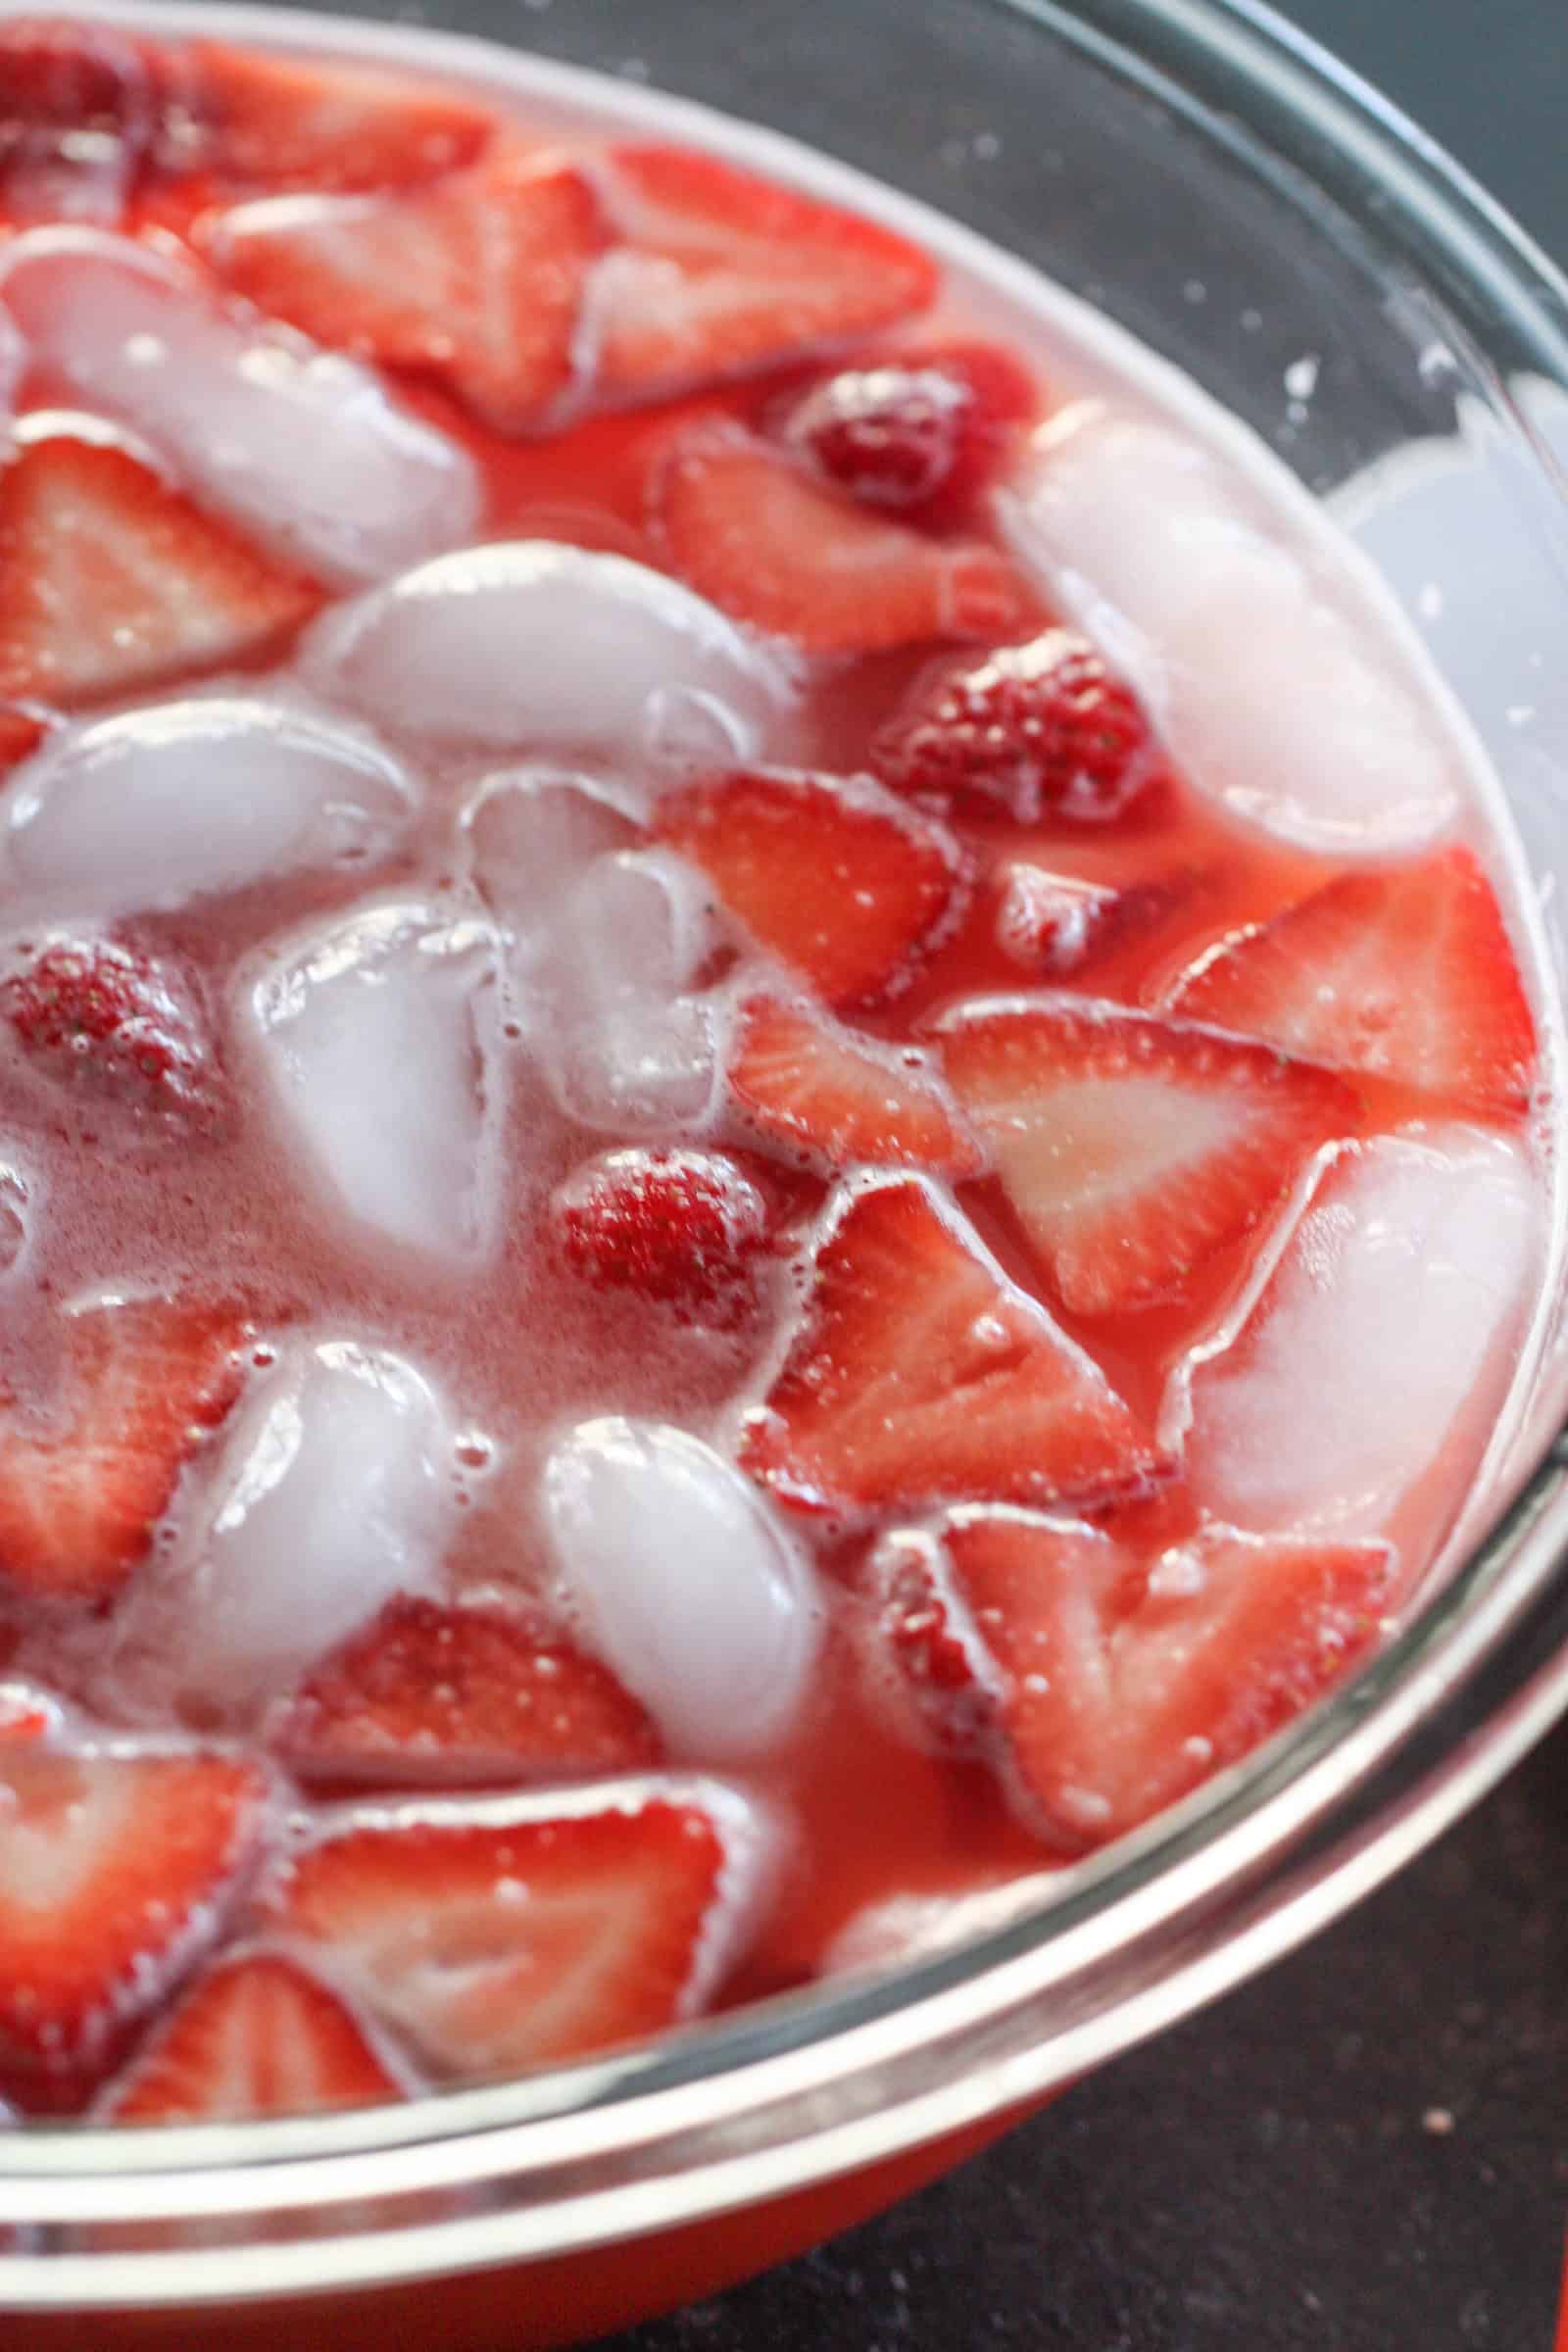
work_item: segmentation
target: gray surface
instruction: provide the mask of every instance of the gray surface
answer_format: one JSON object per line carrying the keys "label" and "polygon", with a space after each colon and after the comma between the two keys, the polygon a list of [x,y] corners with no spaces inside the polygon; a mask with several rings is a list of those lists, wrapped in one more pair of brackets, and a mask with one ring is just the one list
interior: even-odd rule
{"label": "gray surface", "polygon": [[[616,2339],[614,2352],[1545,2352],[1550,2342],[1568,2180],[1568,1738],[1549,1742],[1494,1799],[1385,1893],[1308,1950],[1193,2023],[1107,2070],[990,2153],[882,2220],[726,2297]],[[1287,13],[1372,77],[1458,155],[1547,247],[1568,256],[1568,24],[1561,0],[1298,0]]]}

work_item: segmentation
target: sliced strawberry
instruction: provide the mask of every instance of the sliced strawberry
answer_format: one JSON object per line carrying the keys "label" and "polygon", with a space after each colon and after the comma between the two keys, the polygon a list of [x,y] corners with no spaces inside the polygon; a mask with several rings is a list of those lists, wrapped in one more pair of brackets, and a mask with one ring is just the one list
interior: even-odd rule
{"label": "sliced strawberry", "polygon": [[727,908],[757,944],[800,971],[827,1001],[842,1007],[867,1004],[898,994],[963,911],[964,876],[960,852],[946,830],[918,818],[862,778],[848,782],[784,770],[755,770],[710,779],[662,798],[655,812],[658,836],[703,868]]}
{"label": "sliced strawberry", "polygon": [[0,773],[19,763],[39,747],[48,732],[44,719],[22,710],[0,708]]}
{"label": "sliced strawberry", "polygon": [[265,311],[296,325],[318,341],[391,366],[422,371],[445,383],[479,418],[501,431],[522,431],[539,423],[572,384],[577,322],[587,270],[606,239],[597,200],[582,172],[551,156],[504,151],[492,160],[427,189],[382,197],[266,201],[220,215],[205,232],[205,251],[223,278]]}
{"label": "sliced strawberry", "polygon": [[0,1584],[33,1597],[95,1600],[113,1597],[145,1555],[183,1467],[206,1434],[225,1417],[242,1386],[247,1326],[231,1308],[145,1299],[81,1307],[65,1318],[67,1366],[61,1398],[47,1416],[9,1397],[0,1403]]}
{"label": "sliced strawberry", "polygon": [[739,1006],[729,1079],[731,1094],[753,1126],[771,1141],[809,1154],[813,1164],[832,1174],[856,1163],[911,1165],[955,1177],[973,1176],[984,1166],[984,1155],[939,1076],[916,1050],[874,1045],[805,1006],[777,997],[758,996]]}
{"label": "sliced strawberry", "polygon": [[994,1154],[1004,1190],[1061,1301],[1075,1313],[1105,1314],[1145,1306],[1178,1294],[1214,1253],[1250,1231],[1278,1204],[1316,1150],[1357,1129],[1361,1113],[1354,1094],[1329,1072],[1203,1028],[1072,996],[970,1001],[939,1023],[945,1066],[957,1097]]}
{"label": "sliced strawberry", "polygon": [[214,1109],[218,1084],[205,1025],[175,972],[159,960],[105,938],[52,936],[39,945],[24,943],[0,959],[0,1019],[33,1070],[94,1105],[116,1103],[138,1113],[172,1115],[183,1121]]}
{"label": "sliced strawberry", "polygon": [[46,2095],[49,2079],[79,2078],[111,2060],[122,2033],[155,2004],[170,1983],[214,1937],[241,1872],[257,1850],[264,1825],[265,1779],[254,1765],[218,1753],[106,1750],[74,1754],[34,1744],[0,1754],[0,2067],[22,2085]]}
{"label": "sliced strawberry", "polygon": [[0,205],[21,218],[53,218],[109,223],[119,220],[155,122],[149,47],[108,26],[53,18],[17,17],[0,24]]}
{"label": "sliced strawberry", "polygon": [[317,589],[273,566],[122,448],[57,434],[29,442],[0,472],[0,696],[32,697],[68,708],[173,676],[217,668],[256,657],[308,617],[320,601]]}
{"label": "sliced strawberry", "polygon": [[1004,637],[1025,623],[1031,611],[1026,591],[1006,560],[981,539],[940,540],[863,510],[789,456],[733,425],[701,424],[681,436],[664,453],[650,484],[650,524],[675,570],[697,590],[743,621],[819,655],[863,655],[930,640]]}
{"label": "sliced strawberry", "polygon": [[603,264],[593,299],[598,380],[602,396],[614,403],[642,403],[772,367],[816,350],[836,348],[926,308],[938,289],[939,273],[927,256],[905,238],[846,212],[706,155],[671,147],[628,145],[612,150],[604,173],[605,201],[626,244]]}
{"label": "sliced strawberry", "polygon": [[1259,1038],[1311,1059],[1409,1086],[1488,1116],[1515,1116],[1529,1104],[1538,1057],[1535,1025],[1494,893],[1471,851],[1451,847],[1411,865],[1347,873],[1274,919],[1211,950],[1168,992],[1168,1002],[1185,1015]]}
{"label": "sliced strawberry", "polygon": [[165,162],[172,169],[261,184],[344,192],[416,185],[474,160],[495,130],[496,119],[488,110],[425,77],[416,79],[370,66],[299,60],[203,39],[168,56],[164,73],[167,122]]}
{"label": "sliced strawberry", "polygon": [[423,1599],[399,1598],[314,1673],[277,1724],[271,1744],[291,1771],[304,1781],[362,1781],[420,1786],[559,1780],[638,1768],[658,1760],[659,1740],[647,1716],[605,1668],[559,1637],[487,1609],[444,1607]]}
{"label": "sliced strawberry", "polygon": [[995,931],[998,945],[1012,962],[1035,974],[1081,975],[1137,943],[1148,941],[1211,894],[1215,874],[1198,867],[1182,867],[1120,884],[1092,881],[1019,858],[1000,870]]}
{"label": "sliced strawberry", "polygon": [[295,1857],[271,1898],[276,1920],[290,1937],[317,1950],[336,1983],[410,2044],[440,2079],[478,2079],[577,2056],[657,2032],[700,2009],[732,1960],[761,1859],[759,1831],[743,1801],[713,1784],[653,1778],[577,1791],[466,1802],[431,1800],[398,1811],[334,1816]]}
{"label": "sliced strawberry", "polygon": [[592,1159],[559,1187],[551,1201],[552,1222],[567,1264],[598,1288],[623,1290],[672,1306],[685,1321],[729,1322],[742,1310],[753,1289],[757,1255],[770,1238],[774,1216],[767,1197],[754,1177],[731,1154],[686,1149],[658,1151],[632,1147]]}
{"label": "sliced strawberry", "polygon": [[996,347],[979,344],[896,354],[874,365],[840,370],[818,382],[794,403],[780,422],[781,438],[808,457],[821,473],[862,504],[897,512],[927,525],[958,519],[990,483],[1017,430],[1037,413],[1038,397],[1033,380],[1015,360]]}
{"label": "sliced strawberry", "polygon": [[1385,1544],[1260,1538],[1213,1527],[1159,1557],[1146,1577],[1107,1537],[1029,1512],[959,1509],[929,1528],[890,1534],[872,1561],[885,1642],[924,1721],[945,1742],[989,1756],[1021,1816],[1054,1845],[1076,1852],[1128,1831],[1242,1756],[1313,1701],[1371,1645],[1394,1590],[1394,1555]]}
{"label": "sliced strawberry", "polygon": [[260,1949],[223,1959],[187,1991],[172,2016],[96,2109],[100,2120],[148,2124],[242,2120],[263,2116],[307,2114],[331,2108],[405,2098],[409,2086],[380,2057],[345,2003],[293,1960],[279,1953]]}
{"label": "sliced strawberry", "polygon": [[1091,1358],[1069,1341],[1041,1307],[1008,1282],[973,1234],[918,1178],[887,1178],[844,1194],[818,1244],[805,1317],[762,1405],[749,1413],[741,1457],[746,1467],[795,1507],[891,1509],[962,1496],[1037,1501],[1135,1490],[1162,1467],[1152,1443]]}
{"label": "sliced strawberry", "polygon": [[1046,816],[1098,826],[1118,818],[1160,773],[1158,749],[1140,705],[1090,641],[1071,630],[1051,628],[1025,644],[1004,647],[942,678],[878,734],[869,765],[889,788],[961,809],[1002,808],[1023,824]]}

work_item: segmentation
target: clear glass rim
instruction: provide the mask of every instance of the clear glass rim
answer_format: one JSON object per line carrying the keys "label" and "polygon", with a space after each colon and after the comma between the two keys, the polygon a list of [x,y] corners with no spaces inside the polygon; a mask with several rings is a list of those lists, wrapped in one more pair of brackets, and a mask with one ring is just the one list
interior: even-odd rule
{"label": "clear glass rim", "polygon": [[[1041,1909],[961,1946],[895,1971],[771,2001],[618,2058],[393,2107],[276,2123],[140,2132],[30,2126],[0,2140],[0,2225],[18,2226],[20,2250],[0,2253],[0,2311],[214,2303],[371,2285],[546,2258],[698,2221],[878,2162],[1048,2093],[1250,1974],[1369,1891],[1488,1789],[1568,1703],[1568,1446],[1560,1436],[1486,1539],[1350,1685],[1253,1759],[1072,1877]],[[1359,222],[1376,191],[1377,234],[1437,285],[1498,382],[1524,370],[1568,386],[1568,284],[1517,224],[1446,153],[1366,83],[1256,0],[992,0],[1076,45],[1145,74],[1213,128],[1228,112],[1248,142]],[[234,2261],[236,2250],[266,2244],[265,2286]],[[200,2244],[170,2244],[170,2228],[200,2230]]]}

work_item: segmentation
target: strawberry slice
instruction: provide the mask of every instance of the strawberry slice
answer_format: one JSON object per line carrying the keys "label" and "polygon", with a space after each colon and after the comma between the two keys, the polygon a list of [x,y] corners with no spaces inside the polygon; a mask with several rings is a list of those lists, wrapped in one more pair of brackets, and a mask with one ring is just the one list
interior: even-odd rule
{"label": "strawberry slice", "polygon": [[258,657],[310,615],[320,600],[318,590],[263,559],[124,449],[55,433],[26,444],[0,472],[0,696],[33,698],[69,708],[171,677],[221,667]]}
{"label": "strawberry slice", "polygon": [[1212,894],[1218,877],[1212,869],[1188,866],[1116,885],[1085,879],[1022,858],[1009,861],[999,871],[995,934],[998,946],[1010,961],[1037,975],[1084,974],[1136,944],[1150,945],[1154,937]]}
{"label": "strawberry slice", "polygon": [[556,1780],[635,1769],[658,1760],[659,1742],[648,1717],[606,1669],[559,1637],[488,1609],[444,1607],[421,1598],[398,1598],[311,1676],[276,1727],[271,1744],[291,1772],[305,1781],[358,1781],[421,1786]]}
{"label": "strawberry slice", "polygon": [[373,198],[286,199],[247,205],[219,217],[204,233],[205,252],[224,279],[264,311],[289,321],[324,344],[432,376],[444,384],[483,421],[506,433],[537,427],[571,386],[575,370],[574,344],[587,270],[606,240],[597,201],[583,173],[552,157],[506,151],[480,166],[427,189]]}
{"label": "strawberry slice", "polygon": [[1053,1845],[1076,1853],[1128,1831],[1242,1756],[1318,1697],[1372,1644],[1394,1591],[1395,1557],[1386,1544],[1255,1537],[1214,1526],[1159,1556],[1146,1574],[1104,1534],[1025,1511],[958,1509],[930,1527],[889,1534],[872,1559],[884,1640],[918,1714],[943,1743],[989,1758],[1022,1818]]}
{"label": "strawberry slice", "polygon": [[431,1800],[398,1810],[333,1815],[296,1855],[271,1895],[271,1909],[288,1937],[317,1951],[337,1984],[411,2045],[440,2080],[499,2077],[647,2035],[698,2012],[730,1965],[758,1885],[761,1833],[746,1802],[716,1784],[653,1777],[574,1791],[466,1802]]}
{"label": "strawberry slice", "polygon": [[927,308],[939,287],[939,271],[909,241],[871,222],[709,156],[668,146],[627,145],[612,150],[604,169],[604,199],[625,245],[602,264],[592,303],[599,393],[616,404],[648,402],[769,368],[823,348],[835,348]]}
{"label": "strawberry slice", "polygon": [[497,119],[486,109],[424,76],[415,79],[371,66],[301,61],[201,39],[167,55],[162,77],[166,104],[165,161],[171,169],[270,185],[346,192],[419,184],[474,160],[491,137]]}
{"label": "strawberry slice", "polygon": [[1168,993],[1169,1004],[1185,1015],[1261,1038],[1312,1060],[1403,1084],[1488,1117],[1516,1117],[1530,1102],[1538,1057],[1535,1025],[1495,896],[1472,852],[1450,847],[1410,865],[1345,874],[1267,923],[1210,950]]}
{"label": "strawberry slice", "polygon": [[1330,1072],[1207,1029],[1074,996],[971,1000],[937,1024],[949,1080],[996,1160],[1003,1188],[1063,1305],[1092,1316],[1142,1307],[1178,1294],[1214,1253],[1252,1230],[1277,1205],[1316,1150],[1356,1130],[1361,1116],[1355,1095]]}
{"label": "strawberry slice", "polygon": [[47,724],[42,718],[22,710],[0,708],[0,773],[19,763],[39,747],[48,732]]}
{"label": "strawberry slice", "polygon": [[975,344],[898,353],[872,365],[838,371],[816,383],[791,406],[778,426],[783,440],[808,458],[822,474],[863,504],[896,512],[928,526],[960,520],[995,477],[1016,434],[1038,412],[1037,386],[1015,359],[994,346]]}
{"label": "strawberry slice", "polygon": [[627,1290],[642,1298],[671,1305],[682,1320],[723,1325],[738,1319],[755,1294],[756,1256],[770,1238],[774,1218],[768,1198],[754,1177],[730,1154],[690,1150],[652,1151],[632,1148],[601,1155],[576,1171],[552,1197],[552,1222],[567,1264],[598,1288]]}
{"label": "strawberry slice", "polygon": [[149,47],[106,25],[40,17],[17,17],[0,24],[0,204],[15,217],[118,222],[154,127],[154,108]]}
{"label": "strawberry slice", "polygon": [[831,1174],[855,1163],[918,1166],[956,1178],[976,1175],[985,1157],[942,1081],[915,1049],[875,1046],[798,1003],[758,995],[739,1006],[729,1081],[732,1096],[754,1127],[768,1140],[808,1155],[813,1165]]}
{"label": "strawberry slice", "polygon": [[1031,611],[1027,592],[1004,557],[980,539],[941,540],[865,511],[793,458],[736,426],[706,423],[685,432],[666,448],[649,485],[649,521],[673,569],[704,595],[741,620],[817,655],[865,655],[930,640],[1006,637],[1026,622]]}
{"label": "strawberry slice", "polygon": [[0,2066],[27,2098],[47,2098],[111,2061],[125,2031],[161,1998],[169,1984],[215,1936],[241,1875],[259,1847],[265,1820],[266,1779],[254,1765],[220,1753],[113,1749],[69,1753],[33,1743],[0,1753]]}
{"label": "strawberry slice", "polygon": [[109,940],[55,936],[18,947],[0,980],[0,1017],[33,1071],[92,1105],[120,1104],[137,1115],[164,1117],[186,1132],[192,1115],[205,1119],[217,1110],[217,1081],[205,1025],[177,975],[167,964]]}
{"label": "strawberry slice", "polygon": [[1007,646],[943,677],[876,736],[869,763],[880,780],[896,791],[980,814],[1001,808],[1022,824],[1047,816],[1081,824],[1103,825],[1121,816],[1159,776],[1159,752],[1141,706],[1089,640],[1070,630],[1053,627],[1023,645]]}
{"label": "strawberry slice", "polygon": [[11,1396],[0,1400],[0,1583],[34,1598],[97,1601],[113,1598],[144,1557],[184,1464],[229,1411],[242,1386],[248,1327],[234,1309],[149,1298],[80,1307],[64,1319],[67,1366],[61,1398],[47,1417]]}
{"label": "strawberry slice", "polygon": [[741,1454],[744,1465],[794,1507],[808,1510],[891,1509],[964,1496],[1039,1502],[1138,1490],[1163,1467],[1153,1446],[1093,1360],[1060,1331],[1042,1307],[1009,1283],[967,1225],[944,1207],[922,1178],[886,1178],[845,1193],[829,1216],[816,1252],[805,1317],[763,1403],[748,1414]]}
{"label": "strawberry slice", "polygon": [[898,994],[962,913],[965,892],[962,857],[951,834],[916,816],[863,779],[848,781],[777,769],[735,772],[666,795],[656,808],[658,836],[703,868],[729,911],[760,947],[788,962],[835,1006],[866,1005]]}
{"label": "strawberry slice", "polygon": [[376,2051],[345,2003],[292,1959],[276,1952],[258,1950],[227,1957],[210,1970],[184,1996],[170,2019],[96,2108],[100,2121],[176,2124],[302,2114],[408,2096],[409,2084]]}

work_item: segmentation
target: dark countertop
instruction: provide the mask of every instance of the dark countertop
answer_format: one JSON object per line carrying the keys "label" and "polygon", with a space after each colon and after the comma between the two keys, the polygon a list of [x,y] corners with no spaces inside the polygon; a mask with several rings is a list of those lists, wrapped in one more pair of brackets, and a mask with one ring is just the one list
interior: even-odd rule
{"label": "dark countertop", "polygon": [[[1548,2352],[1568,2196],[1568,1732],[1544,1745],[1487,1805],[1352,1918],[1242,1992],[1091,2080],[998,2147],[882,2220],[722,2298],[617,2339],[612,2352]],[[1360,68],[1462,158],[1548,247],[1568,255],[1568,48],[1560,0],[1298,0],[1287,12]]]}

